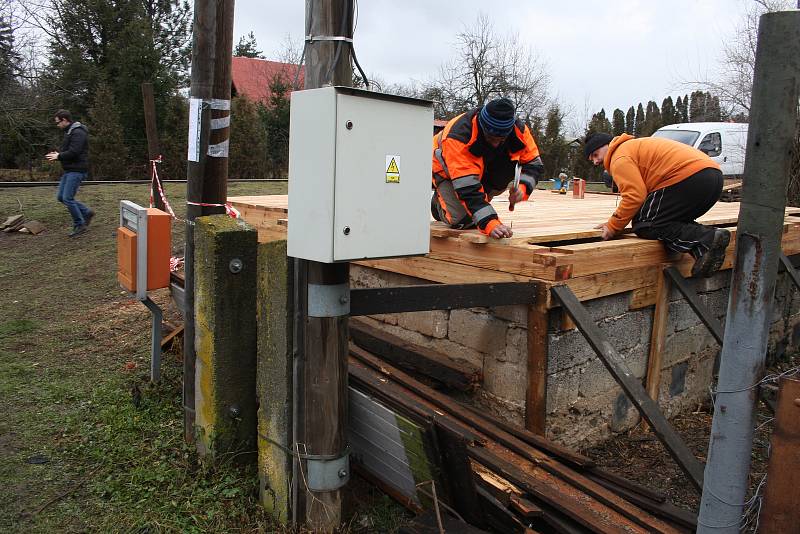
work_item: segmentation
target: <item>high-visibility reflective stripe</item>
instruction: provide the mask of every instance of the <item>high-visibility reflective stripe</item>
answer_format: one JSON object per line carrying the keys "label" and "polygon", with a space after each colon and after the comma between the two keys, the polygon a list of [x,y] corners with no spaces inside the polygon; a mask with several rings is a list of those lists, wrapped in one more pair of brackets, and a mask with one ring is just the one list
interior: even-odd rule
{"label": "high-visibility reflective stripe", "polygon": [[534,188],[536,183],[534,179],[526,175],[521,175],[520,178],[520,183],[522,183],[528,186],[528,190],[532,192]]}
{"label": "high-visibility reflective stripe", "polygon": [[449,179],[450,174],[447,166],[443,158],[442,144],[443,132],[439,132],[437,136],[437,143],[438,147],[434,151],[434,155],[441,166],[444,172]]}
{"label": "high-visibility reflective stripe", "polygon": [[453,188],[457,190],[478,185],[479,187],[480,183],[476,175],[470,175],[462,177],[452,180]]}
{"label": "high-visibility reflective stripe", "polygon": [[473,213],[472,218],[476,225],[482,220],[491,215],[496,215],[496,211],[494,209],[491,205],[487,205]]}

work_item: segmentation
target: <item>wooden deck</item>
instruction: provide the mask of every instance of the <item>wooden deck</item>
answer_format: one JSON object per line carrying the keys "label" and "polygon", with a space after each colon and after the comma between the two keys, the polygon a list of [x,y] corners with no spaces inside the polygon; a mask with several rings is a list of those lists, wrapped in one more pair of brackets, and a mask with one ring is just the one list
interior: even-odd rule
{"label": "wooden deck", "polygon": [[[513,228],[513,238],[498,240],[489,238],[474,230],[453,230],[438,222],[431,221],[431,252],[423,257],[359,261],[358,264],[441,283],[463,283],[538,280],[553,284],[566,283],[583,300],[634,290],[632,307],[645,307],[655,302],[658,275],[666,264],[675,264],[686,275],[693,261],[688,255],[669,254],[660,242],[641,239],[630,233],[604,243],[594,226],[606,221],[618,204],[619,195],[587,193],[584,199],[574,198],[571,193],[564,195],[537,189],[531,201],[518,204],[513,212],[508,211],[507,196],[496,198],[493,204],[503,222]],[[234,197],[229,199],[248,223],[258,228],[260,240],[285,237],[288,200],[287,195]],[[740,204],[719,202],[698,222],[727,227],[735,235]],[[800,215],[800,208],[787,208],[783,237],[783,250],[788,255],[800,253]],[[736,242],[732,239],[723,269],[731,269]],[[554,306],[547,296],[547,307]]]}

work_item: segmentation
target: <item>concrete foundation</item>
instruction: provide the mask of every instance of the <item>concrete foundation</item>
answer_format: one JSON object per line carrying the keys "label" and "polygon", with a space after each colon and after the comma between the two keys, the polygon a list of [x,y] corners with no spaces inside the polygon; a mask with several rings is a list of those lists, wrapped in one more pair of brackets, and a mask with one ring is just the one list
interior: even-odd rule
{"label": "concrete foundation", "polygon": [[[372,324],[409,341],[432,348],[456,360],[465,360],[483,369],[484,381],[471,399],[500,418],[524,426],[527,383],[527,306],[509,306],[493,308],[378,315],[366,318]],[[578,329],[561,330],[561,312],[550,311],[547,340],[549,347],[547,391],[547,436],[572,447],[590,445],[608,438],[611,433],[630,429],[640,417]],[[721,348],[679,292],[672,288],[663,350],[659,403],[668,418],[708,400],[714,361]],[[631,310],[631,291],[616,295],[583,302],[598,326],[603,331],[637,377],[645,379],[652,324],[653,306]],[[768,357],[774,361],[800,348],[800,298],[786,273],[779,273],[776,290]],[[731,271],[727,270],[707,279],[689,281],[712,312],[725,324]],[[351,270],[351,287],[385,287],[430,283],[413,277],[352,265]]]}

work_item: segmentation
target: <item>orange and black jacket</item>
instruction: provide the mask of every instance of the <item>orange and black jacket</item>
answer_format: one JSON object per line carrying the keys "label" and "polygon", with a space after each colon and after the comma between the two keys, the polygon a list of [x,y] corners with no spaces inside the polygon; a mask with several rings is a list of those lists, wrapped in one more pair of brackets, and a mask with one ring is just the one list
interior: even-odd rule
{"label": "orange and black jacket", "polygon": [[466,226],[473,222],[483,234],[489,234],[500,222],[496,212],[490,203],[491,197],[503,191],[513,179],[516,163],[522,165],[520,182],[524,201],[528,199],[544,171],[538,148],[528,127],[521,121],[517,119],[512,131],[501,145],[495,148],[486,142],[477,118],[479,107],[450,120],[443,130],[433,137],[433,158],[432,163],[434,188],[444,180],[451,180],[456,194],[471,220],[463,221],[451,221],[454,226]]}

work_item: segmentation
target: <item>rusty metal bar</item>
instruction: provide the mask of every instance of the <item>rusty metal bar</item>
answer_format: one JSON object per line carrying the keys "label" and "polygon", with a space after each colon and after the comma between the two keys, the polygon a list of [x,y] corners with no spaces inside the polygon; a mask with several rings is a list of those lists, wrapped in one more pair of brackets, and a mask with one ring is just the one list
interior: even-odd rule
{"label": "rusty metal bar", "polygon": [[705,478],[698,522],[698,533],[738,533],[744,510],[750,467],[754,424],[753,411],[757,396],[757,385],[763,375],[786,204],[786,185],[789,174],[800,96],[800,10],[762,14],[759,25],[741,206],[737,232],[737,248],[731,287]]}
{"label": "rusty metal bar", "polygon": [[800,494],[797,490],[800,485],[800,380],[785,378],[781,380],[775,422],[775,428],[772,434],[770,454],[763,505],[759,521],[762,532],[791,532],[796,530],[800,524]]}

